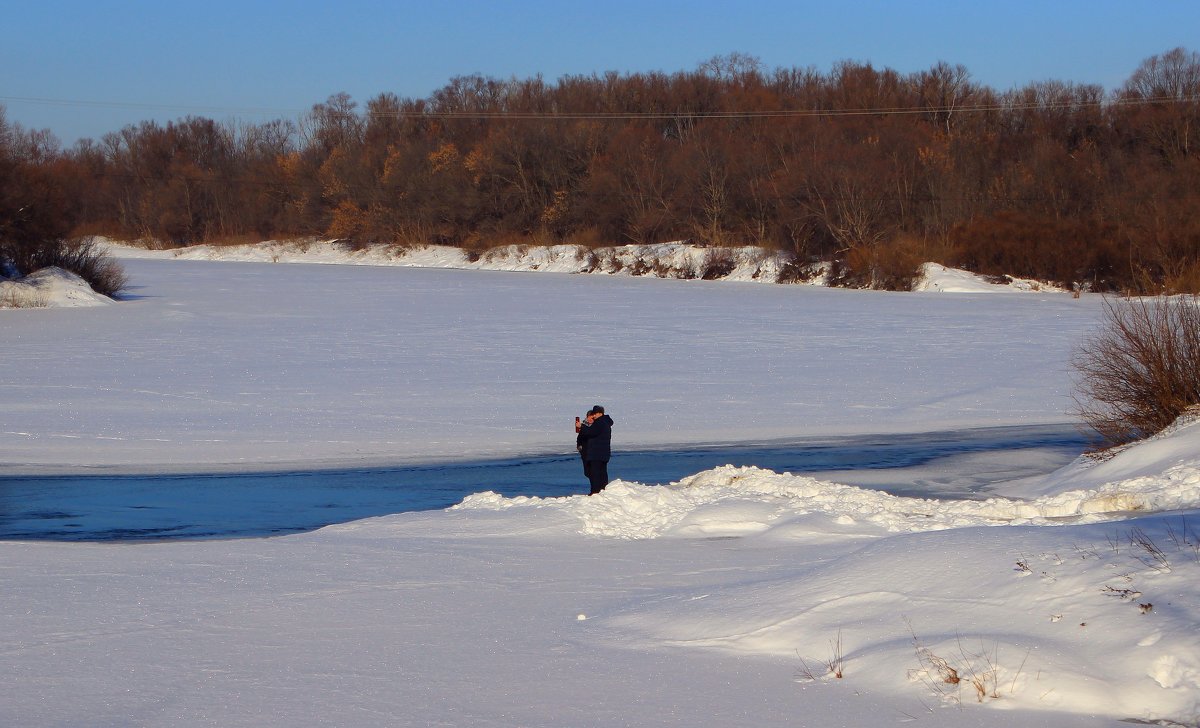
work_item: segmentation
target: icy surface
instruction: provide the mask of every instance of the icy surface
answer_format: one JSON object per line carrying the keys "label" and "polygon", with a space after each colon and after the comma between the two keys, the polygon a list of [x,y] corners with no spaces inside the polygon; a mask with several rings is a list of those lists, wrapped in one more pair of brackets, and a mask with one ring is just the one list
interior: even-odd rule
{"label": "icy surface", "polygon": [[571,451],[570,424],[595,402],[615,414],[619,444],[626,447],[859,433],[922,432],[980,426],[1057,423],[1070,421],[1069,343],[1095,324],[1099,300],[1058,294],[987,296],[864,292],[800,286],[582,275],[355,266],[284,265],[124,259],[132,288],[122,304],[83,311],[7,311],[0,321],[7,345],[1,349],[0,471],[135,464],[176,467],[324,461],[385,462]]}

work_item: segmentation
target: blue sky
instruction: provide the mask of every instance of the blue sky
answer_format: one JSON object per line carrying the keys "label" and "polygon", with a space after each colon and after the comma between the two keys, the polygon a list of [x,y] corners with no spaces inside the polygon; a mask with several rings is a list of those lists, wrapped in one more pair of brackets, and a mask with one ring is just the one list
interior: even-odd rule
{"label": "blue sky", "polygon": [[1049,79],[1118,87],[1145,58],[1180,46],[1200,51],[1200,3],[1195,0],[1051,0],[866,2],[858,0],[778,0],[604,1],[575,2],[571,0],[378,2],[367,0],[266,2],[211,0],[206,3],[0,0],[0,99],[9,120],[28,128],[49,128],[67,145],[147,119],[165,121],[190,114],[255,122],[296,117],[334,93],[345,91],[361,104],[382,92],[423,98],[456,75],[476,73],[503,78],[542,75],[550,82],[566,74],[689,70],[710,57],[735,51],[758,57],[767,68],[813,66],[825,72],[838,60],[853,59],[906,73],[925,69],[942,60],[966,66],[975,81],[1003,90]]}

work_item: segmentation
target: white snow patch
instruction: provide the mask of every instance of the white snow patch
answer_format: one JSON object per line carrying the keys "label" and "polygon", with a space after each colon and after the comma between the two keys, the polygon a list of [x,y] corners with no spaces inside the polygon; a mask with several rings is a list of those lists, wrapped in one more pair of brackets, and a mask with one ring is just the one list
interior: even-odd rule
{"label": "white snow patch", "polygon": [[47,267],[21,278],[12,280],[0,280],[0,308],[60,308],[105,306],[114,303],[112,299],[97,293],[78,275],[57,267]]}
{"label": "white snow patch", "polygon": [[1062,289],[1043,282],[1006,276],[998,281],[989,277],[933,263],[924,263],[921,268],[921,273],[913,288],[913,291],[955,293],[985,293],[1008,292],[1061,293]]}

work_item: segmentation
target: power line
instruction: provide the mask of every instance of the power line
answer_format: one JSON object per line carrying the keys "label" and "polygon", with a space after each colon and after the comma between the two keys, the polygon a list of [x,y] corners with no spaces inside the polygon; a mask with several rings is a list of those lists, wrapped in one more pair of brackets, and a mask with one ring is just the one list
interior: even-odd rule
{"label": "power line", "polygon": [[[812,118],[934,114],[968,114],[977,113],[1076,109],[1200,103],[1200,95],[1194,95],[1080,100],[1076,99],[999,102],[983,104],[872,107],[856,108],[827,108],[695,111],[684,109],[641,112],[490,110],[444,111],[423,108],[389,111],[333,112],[335,116],[356,116],[364,118],[408,118],[486,120],[624,120]],[[312,111],[269,107],[232,107],[45,98],[40,97],[0,96],[0,102],[69,107],[129,109],[239,115],[277,114],[299,116]]]}
{"label": "power line", "polygon": [[0,102],[11,103],[18,103],[48,106],[125,109],[136,110],[208,113],[259,114],[289,114],[304,113],[289,109],[262,107],[228,107],[212,105],[167,104],[143,102],[130,102],[110,100],[88,100],[14,96],[0,96]]}

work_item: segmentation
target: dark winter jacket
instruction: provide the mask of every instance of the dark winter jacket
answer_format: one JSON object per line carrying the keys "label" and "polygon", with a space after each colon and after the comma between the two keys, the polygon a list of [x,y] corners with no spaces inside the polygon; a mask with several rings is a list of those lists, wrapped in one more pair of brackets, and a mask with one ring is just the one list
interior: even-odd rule
{"label": "dark winter jacket", "polygon": [[590,424],[583,426],[577,438],[577,443],[582,446],[582,457],[584,461],[609,461],[611,454],[611,429],[614,423],[608,415],[602,415]]}

